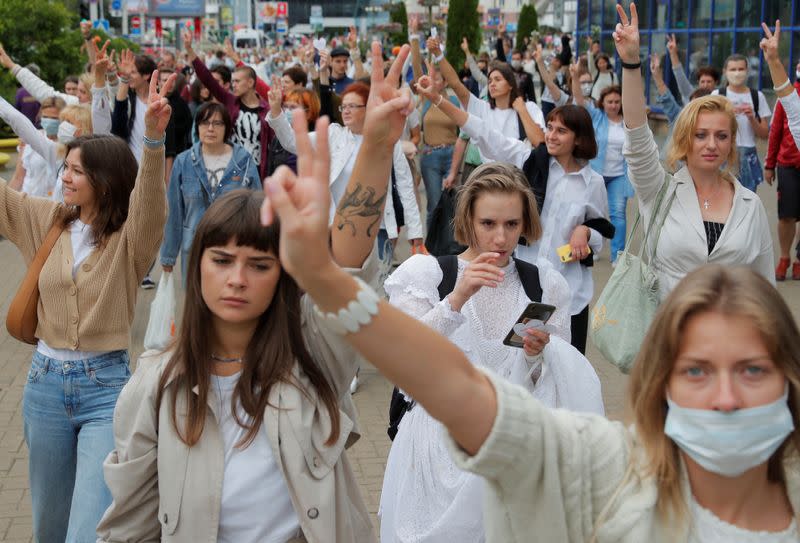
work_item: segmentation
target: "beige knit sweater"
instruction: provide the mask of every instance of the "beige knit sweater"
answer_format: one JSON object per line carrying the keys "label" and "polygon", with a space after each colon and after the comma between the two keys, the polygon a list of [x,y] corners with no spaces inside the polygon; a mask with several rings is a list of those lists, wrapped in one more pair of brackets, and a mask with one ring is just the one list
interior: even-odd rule
{"label": "beige knit sweater", "polygon": [[[108,351],[129,348],[130,332],[139,284],[154,260],[160,244],[166,219],[166,204],[164,174],[164,147],[158,150],[144,149],[134,190],[131,194],[128,217],[122,228],[110,236],[103,248],[94,250],[81,265],[73,281],[73,251],[69,229],[62,232],[40,274],[37,337],[46,341],[50,347],[86,351]],[[0,179],[0,235],[7,237],[21,252],[26,263],[30,263],[48,231],[61,204],[42,198],[31,197],[9,188],[4,180]]]}

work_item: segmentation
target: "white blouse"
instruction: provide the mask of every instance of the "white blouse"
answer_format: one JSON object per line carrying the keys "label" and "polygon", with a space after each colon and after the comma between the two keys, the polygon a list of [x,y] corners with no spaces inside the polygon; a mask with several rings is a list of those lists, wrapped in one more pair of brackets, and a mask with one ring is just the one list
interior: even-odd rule
{"label": "white blouse", "polygon": [[795,543],[800,539],[796,519],[792,519],[790,525],[784,530],[778,532],[752,531],[737,527],[720,519],[712,512],[701,506],[692,496],[690,500],[690,508],[693,521],[688,543],[734,542],[741,543]]}

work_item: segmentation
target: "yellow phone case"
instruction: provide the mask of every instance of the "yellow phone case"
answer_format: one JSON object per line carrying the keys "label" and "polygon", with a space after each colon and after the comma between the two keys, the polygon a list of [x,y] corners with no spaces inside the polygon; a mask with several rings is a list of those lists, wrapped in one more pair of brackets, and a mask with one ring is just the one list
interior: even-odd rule
{"label": "yellow phone case", "polygon": [[[570,244],[567,244],[557,248],[557,254],[559,255],[560,259],[563,263],[567,263],[574,260],[571,250]],[[589,248],[589,254],[591,254],[591,248]]]}

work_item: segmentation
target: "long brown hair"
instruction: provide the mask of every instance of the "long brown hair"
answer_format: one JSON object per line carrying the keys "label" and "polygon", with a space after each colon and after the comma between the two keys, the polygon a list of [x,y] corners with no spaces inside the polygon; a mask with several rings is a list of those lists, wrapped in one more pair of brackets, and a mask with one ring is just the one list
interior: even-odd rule
{"label": "long brown hair", "polygon": [[629,407],[633,415],[637,436],[643,445],[644,463],[657,482],[658,488],[657,510],[663,517],[680,519],[688,511],[680,490],[680,466],[678,446],[663,432],[668,409],[665,397],[667,384],[680,349],[683,333],[690,318],[701,313],[712,312],[747,318],[759,333],[772,361],[785,376],[789,384],[788,404],[795,428],[781,447],[768,461],[768,478],[774,482],[785,482],[782,461],[788,450],[800,451],[800,332],[789,308],[777,290],[764,278],[748,268],[707,265],[687,275],[661,305],[644,340],[631,372],[629,386]]}
{"label": "long brown hair", "polygon": [[[95,198],[96,213],[91,226],[93,242],[96,247],[103,247],[111,235],[122,227],[127,219],[131,194],[134,187],[138,170],[138,165],[126,142],[114,136],[86,135],[75,138],[65,146],[65,158],[74,149],[80,149],[80,163],[94,192]],[[65,228],[80,217],[80,206],[63,208],[60,219]]]}
{"label": "long brown hair", "polygon": [[[514,102],[517,97],[522,95],[518,87],[515,73],[508,63],[499,61],[495,61],[490,65],[487,77],[491,77],[491,75],[495,70],[503,77],[510,86],[509,97],[509,109],[511,109]],[[488,99],[491,109],[496,109],[496,100],[489,94]]]}
{"label": "long brown hair", "polygon": [[[173,352],[160,379],[157,401],[159,406],[168,386],[177,388],[171,396],[171,420],[181,440],[189,446],[195,445],[201,437],[207,415],[211,362],[212,315],[202,296],[201,275],[200,269],[202,256],[207,248],[225,246],[233,239],[239,245],[278,255],[280,231],[277,223],[265,228],[260,223],[259,213],[263,198],[263,193],[240,188],[214,201],[199,222],[191,248],[187,272],[183,319]],[[260,317],[257,326],[244,354],[242,372],[233,393],[232,406],[240,405],[252,419],[252,423],[241,421],[233,410],[237,423],[248,431],[239,445],[246,446],[256,437],[263,420],[272,386],[282,382],[301,387],[292,377],[292,368],[298,364],[327,409],[331,420],[331,432],[327,444],[335,443],[340,427],[338,398],[332,386],[307,350],[301,328],[300,288],[282,268],[271,304]],[[185,396],[188,409],[185,415],[180,414],[183,424],[178,423],[177,400],[179,393]]]}

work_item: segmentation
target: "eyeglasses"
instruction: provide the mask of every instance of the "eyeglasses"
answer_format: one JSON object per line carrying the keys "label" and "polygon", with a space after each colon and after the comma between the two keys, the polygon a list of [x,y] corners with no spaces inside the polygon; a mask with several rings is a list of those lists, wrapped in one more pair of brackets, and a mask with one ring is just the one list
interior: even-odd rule
{"label": "eyeglasses", "polygon": [[198,126],[202,127],[206,127],[221,128],[225,126],[225,123],[222,121],[213,121],[205,120],[198,123]]}
{"label": "eyeglasses", "polygon": [[365,105],[349,104],[344,104],[339,106],[338,110],[340,112],[357,110],[366,107]]}

